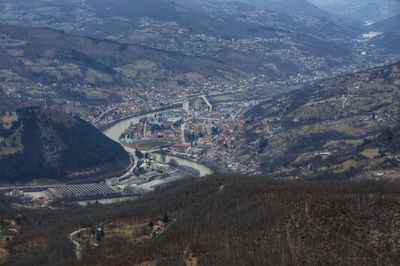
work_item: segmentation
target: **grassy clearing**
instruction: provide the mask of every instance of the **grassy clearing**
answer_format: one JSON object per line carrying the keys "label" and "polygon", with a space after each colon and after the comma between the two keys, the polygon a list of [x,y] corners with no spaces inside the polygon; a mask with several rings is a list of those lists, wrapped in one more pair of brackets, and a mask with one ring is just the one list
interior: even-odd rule
{"label": "grassy clearing", "polygon": [[365,149],[365,150],[361,152],[361,156],[362,155],[367,158],[369,159],[373,159],[378,157],[380,154],[378,149]]}
{"label": "grassy clearing", "polygon": [[153,149],[160,148],[166,145],[169,145],[170,143],[166,141],[160,140],[148,140],[150,141],[146,141],[144,144],[146,148]]}
{"label": "grassy clearing", "polygon": [[14,114],[10,115],[4,115],[0,116],[0,122],[3,127],[7,129],[9,129],[12,125],[12,123],[18,120],[18,118],[17,114]]}

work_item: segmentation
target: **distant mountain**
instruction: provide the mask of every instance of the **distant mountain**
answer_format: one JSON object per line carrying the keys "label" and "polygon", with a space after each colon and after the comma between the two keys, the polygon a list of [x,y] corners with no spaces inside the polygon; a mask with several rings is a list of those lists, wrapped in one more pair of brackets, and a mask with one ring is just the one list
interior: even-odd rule
{"label": "distant mountain", "polygon": [[44,0],[32,1],[23,1],[19,0],[15,1],[5,0],[7,2],[8,12],[0,15],[4,23],[17,24],[25,26],[34,26],[54,28],[78,34],[82,34],[98,38],[118,38],[121,34],[125,34],[136,29],[145,23],[158,24],[165,22],[173,22],[180,26],[188,28],[192,33],[214,35],[221,37],[229,38],[241,36],[252,35],[252,32],[247,31],[248,25],[224,18],[214,16],[206,13],[196,7],[188,8],[171,0],[93,0],[80,0],[68,2],[54,2],[50,3]]}
{"label": "distant mountain", "polygon": [[[225,38],[241,38],[249,36],[268,36],[268,33],[261,31],[248,31],[255,26],[233,17],[221,16],[220,12],[209,13],[203,8],[209,4],[214,4],[218,1],[198,0],[138,0],[134,1],[128,0],[78,0],[69,2],[59,1],[50,3],[44,0],[30,1],[15,0],[17,1],[5,0],[8,12],[0,15],[0,19],[5,23],[16,24],[25,26],[46,27],[54,28],[68,32],[87,35],[94,37],[112,39],[121,41],[121,37],[138,30],[142,27],[147,27],[168,22],[173,22],[179,26],[188,29],[191,34],[203,34]],[[242,3],[241,9],[250,11],[250,8],[264,8],[273,11],[293,13],[297,13],[308,16],[327,17],[333,18],[331,14],[320,9],[306,0],[252,0],[234,1],[226,0],[225,2],[236,4]],[[171,27],[173,25],[167,24],[165,26]]]}
{"label": "distant mountain", "polygon": [[133,20],[137,20],[143,17],[147,17],[155,19],[169,21],[175,19],[182,14],[186,11],[171,1],[165,0],[145,0],[147,1],[140,0],[136,1],[126,0],[121,0],[117,1],[113,0],[86,0],[86,4],[102,17],[122,17]]}
{"label": "distant mountain", "polygon": [[304,14],[309,16],[322,17],[332,17],[332,14],[319,8],[313,4],[306,0],[241,0],[244,2],[259,8],[263,8],[286,13],[299,13]]}
{"label": "distant mountain", "polygon": [[400,15],[398,15],[393,17],[383,20],[370,26],[370,31],[382,33],[376,37],[371,39],[370,42],[375,47],[378,52],[389,54],[400,54],[400,48],[399,44],[400,40]]}
{"label": "distant mountain", "polygon": [[130,161],[128,155],[120,145],[112,141],[91,125],[86,122],[55,110],[28,107],[20,109],[13,113],[0,113],[0,183],[22,183],[42,179],[72,182],[79,182],[86,178],[93,178],[121,171],[128,167]]}
{"label": "distant mountain", "polygon": [[[67,99],[83,102],[97,101],[84,86],[106,87],[110,96],[111,88],[146,84],[151,81],[165,83],[172,79],[185,82],[189,80],[188,75],[199,80],[233,81],[262,73],[272,79],[281,79],[301,72],[308,74],[314,72],[314,67],[309,65],[307,57],[318,61],[319,66],[318,70],[332,71],[337,67],[347,66],[352,60],[350,51],[343,47],[296,30],[298,23],[290,19],[281,21],[276,17],[277,21],[271,26],[238,22],[242,25],[251,25],[245,31],[251,34],[269,35],[268,39],[260,39],[256,40],[251,37],[245,37],[239,41],[199,35],[179,34],[171,41],[172,36],[167,29],[165,37],[157,33],[143,44],[123,44],[113,41],[84,37],[46,28],[27,28],[0,24],[0,83],[16,86],[20,84],[20,89],[28,93],[39,91],[25,90],[27,82],[36,86],[46,85],[52,87],[51,99],[60,102]],[[337,29],[338,39],[346,37],[346,29],[342,33],[340,25],[336,28],[331,24],[330,29]],[[39,95],[45,99],[50,97],[48,92]],[[104,97],[98,100],[109,99],[114,97]],[[285,23],[290,25],[285,29]]]}
{"label": "distant mountain", "polygon": [[371,24],[371,29],[375,31],[384,32],[389,32],[400,33],[400,15],[397,15],[381,21],[379,21],[379,22],[372,25]]}
{"label": "distant mountain", "polygon": [[330,12],[332,12],[340,16],[346,17],[354,20],[376,22],[390,17],[400,13],[400,8],[399,3],[395,0],[310,0],[314,3],[320,7]]}
{"label": "distant mountain", "polygon": [[[188,8],[177,1],[166,0],[84,0],[89,9],[100,19],[110,21],[113,26],[120,21],[117,20],[123,20],[130,21],[131,25],[139,26],[143,19],[147,19],[162,22],[174,22],[179,25],[187,27],[194,33],[211,35],[215,35],[228,38],[252,34],[246,30],[246,25],[239,23],[234,20],[229,20],[216,17],[208,14],[198,9],[195,5]],[[113,30],[121,30],[117,28]],[[109,25],[105,27],[111,27]]]}
{"label": "distant mountain", "polygon": [[370,40],[370,43],[374,46],[372,47],[376,47],[376,52],[388,55],[393,54],[400,54],[400,48],[399,44],[400,40],[400,32],[398,33],[388,32],[390,33],[385,33],[378,36]]}
{"label": "distant mountain", "polygon": [[[240,69],[235,69],[235,64],[227,63],[230,53],[224,57],[216,58],[205,56],[195,56],[148,47],[141,45],[129,44],[121,44],[116,42],[78,36],[47,28],[25,28],[17,26],[0,25],[0,85],[19,86],[24,92],[31,93],[25,89],[27,85],[37,87],[50,86],[54,92],[50,94],[52,100],[67,99],[85,102],[97,99],[90,97],[90,92],[82,89],[84,85],[100,87],[105,86],[110,94],[113,88],[128,86],[138,82],[145,82],[149,80],[156,80],[160,82],[166,82],[173,76],[183,76],[187,73],[194,73],[201,78],[205,79],[212,78],[216,80],[221,79],[229,79],[229,76],[242,77],[256,69],[258,66],[246,65],[236,65]],[[41,94],[39,97],[48,98],[49,94]]]}
{"label": "distant mountain", "polygon": [[228,0],[220,0],[216,1],[210,0],[175,0],[181,3],[191,6],[199,6],[203,5],[207,3],[217,3],[222,2],[230,4],[239,6],[243,10],[248,10],[252,8],[269,10],[284,13],[300,14],[315,17],[333,18],[334,15],[326,11],[321,9],[307,0],[238,0],[234,1]]}
{"label": "distant mountain", "polygon": [[333,78],[260,104],[246,114],[248,124],[237,147],[248,147],[237,152],[237,159],[248,166],[246,154],[255,154],[253,158],[257,158],[259,170],[280,176],[291,176],[303,178],[315,177],[320,178],[371,178],[375,176],[396,177],[400,172],[400,165],[398,155],[400,128],[399,112],[400,108],[400,63],[392,65],[373,69],[348,76]]}
{"label": "distant mountain", "polygon": [[[110,20],[112,24],[107,26],[112,30],[111,26],[118,22],[118,18],[130,21],[131,25],[139,25],[141,20],[144,18],[157,21],[166,22],[173,21],[179,25],[184,25],[195,33],[213,35],[217,35],[225,37],[233,37],[249,33],[242,27],[235,27],[236,22],[223,20],[213,17],[201,12],[197,12],[195,9],[187,8],[173,1],[167,0],[135,0],[137,1],[125,0],[120,1],[112,0],[85,0],[91,11],[98,17],[104,20]],[[116,27],[113,29],[121,30]]]}
{"label": "distant mountain", "polygon": [[[316,8],[306,1],[290,2],[273,2],[270,7],[274,5],[296,8],[296,12],[284,13],[254,6],[242,2],[220,3],[197,1],[191,6],[166,0],[137,1],[117,0],[36,1],[4,0],[3,6],[8,12],[0,12],[0,21],[8,24],[0,27],[0,58],[0,79],[17,88],[12,89],[41,99],[54,100],[62,106],[66,100],[86,103],[103,104],[112,99],[116,101],[127,95],[120,88],[145,88],[169,88],[180,91],[183,83],[197,86],[207,80],[230,83],[263,74],[269,80],[286,80],[291,79],[306,80],[351,72],[375,60],[372,55],[365,57],[355,50],[356,40],[363,32],[355,27],[328,17],[316,17]],[[30,86],[35,88],[27,90]]]}
{"label": "distant mountain", "polygon": [[[68,2],[56,2],[52,3],[42,0],[32,2],[19,0],[15,1],[5,0],[9,12],[0,14],[0,22],[28,26],[57,28],[66,32],[125,43],[138,44],[181,52],[203,53],[205,49],[211,56],[216,57],[211,52],[222,43],[214,43],[210,47],[206,38],[217,38],[223,41],[260,38],[273,38],[283,34],[293,35],[298,34],[294,43],[302,44],[301,36],[305,34],[316,38],[315,42],[325,41],[329,51],[331,45],[345,46],[350,49],[349,41],[360,33],[359,30],[336,19],[326,12],[318,8],[305,0],[259,1],[229,2],[223,6],[211,1],[199,0],[189,4],[187,0],[176,0],[180,3],[171,0],[132,1],[104,0],[100,1],[88,0],[80,0]],[[288,12],[293,14],[282,16],[279,12]],[[267,8],[270,12],[260,11],[260,7]]]}

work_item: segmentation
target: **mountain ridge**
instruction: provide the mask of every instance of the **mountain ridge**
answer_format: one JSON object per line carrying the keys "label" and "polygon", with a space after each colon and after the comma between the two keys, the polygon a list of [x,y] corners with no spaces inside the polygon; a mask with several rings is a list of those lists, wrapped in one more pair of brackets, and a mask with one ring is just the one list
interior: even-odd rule
{"label": "mountain ridge", "polygon": [[323,0],[313,0],[311,1],[324,10],[328,10],[338,15],[349,19],[356,20],[363,22],[375,22],[383,20],[400,13],[400,8],[396,0],[392,1],[393,0],[366,0],[360,1],[338,0],[331,1]]}

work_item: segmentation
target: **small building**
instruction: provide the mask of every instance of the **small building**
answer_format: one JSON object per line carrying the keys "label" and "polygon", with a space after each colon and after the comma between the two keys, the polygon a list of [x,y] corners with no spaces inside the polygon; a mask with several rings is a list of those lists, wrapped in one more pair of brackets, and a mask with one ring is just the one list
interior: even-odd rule
{"label": "small building", "polygon": [[108,180],[107,178],[105,182],[107,186],[115,186],[119,185],[119,178],[109,178]]}
{"label": "small building", "polygon": [[153,162],[151,166],[151,168],[157,171],[165,171],[169,169],[171,167],[167,164],[160,163],[156,162]]}
{"label": "small building", "polygon": [[191,145],[189,144],[174,144],[172,147],[173,150],[177,152],[184,153],[188,153],[190,151],[191,147]]}

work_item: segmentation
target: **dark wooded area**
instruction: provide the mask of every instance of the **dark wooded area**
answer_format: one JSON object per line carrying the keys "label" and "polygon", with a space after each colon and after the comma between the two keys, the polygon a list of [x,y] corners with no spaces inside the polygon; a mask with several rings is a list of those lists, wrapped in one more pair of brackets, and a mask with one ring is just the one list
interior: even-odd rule
{"label": "dark wooded area", "polygon": [[[352,264],[357,265],[400,264],[398,253],[400,247],[398,225],[400,221],[398,206],[400,199],[400,185],[374,182],[316,182],[276,181],[263,177],[224,177],[214,176],[201,179],[193,179],[180,182],[136,200],[111,206],[93,205],[87,208],[79,207],[69,207],[56,210],[43,209],[38,211],[15,209],[3,204],[4,219],[23,215],[20,222],[21,234],[7,245],[11,257],[8,265],[134,265],[146,262],[154,263],[148,265],[184,265],[188,257],[205,265],[317,265]],[[161,236],[136,244],[128,235],[110,236],[108,231],[104,230],[105,237],[98,245],[85,249],[81,261],[76,261],[72,243],[68,241],[68,234],[79,228],[94,227],[103,224],[146,224],[163,217],[166,212],[177,219]]]}

